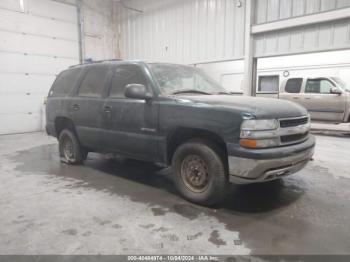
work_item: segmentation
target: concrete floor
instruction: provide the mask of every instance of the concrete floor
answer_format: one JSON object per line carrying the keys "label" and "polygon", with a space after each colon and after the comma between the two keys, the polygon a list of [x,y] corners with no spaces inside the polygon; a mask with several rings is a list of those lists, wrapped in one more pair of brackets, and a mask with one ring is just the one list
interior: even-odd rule
{"label": "concrete floor", "polygon": [[169,169],[161,169],[151,164],[132,161],[121,161],[109,160],[97,154],[90,154],[84,166],[69,166],[58,162],[57,141],[41,133],[0,136],[0,254],[218,254],[350,254],[350,158],[349,154],[350,138],[318,136],[315,158],[303,171],[282,180],[265,184],[244,186],[232,186],[231,192],[226,201],[215,208],[205,208],[188,203],[179,197],[171,182],[171,173]]}

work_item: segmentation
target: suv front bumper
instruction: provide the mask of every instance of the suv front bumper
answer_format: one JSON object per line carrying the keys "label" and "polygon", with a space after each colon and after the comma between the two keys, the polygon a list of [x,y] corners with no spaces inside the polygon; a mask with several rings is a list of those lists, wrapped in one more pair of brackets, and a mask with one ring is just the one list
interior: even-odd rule
{"label": "suv front bumper", "polygon": [[265,149],[246,149],[234,144],[227,144],[229,173],[229,182],[237,184],[244,184],[270,181],[280,177],[292,174],[302,169],[313,156],[315,144],[315,138],[311,135],[307,140],[302,143],[288,146]]}

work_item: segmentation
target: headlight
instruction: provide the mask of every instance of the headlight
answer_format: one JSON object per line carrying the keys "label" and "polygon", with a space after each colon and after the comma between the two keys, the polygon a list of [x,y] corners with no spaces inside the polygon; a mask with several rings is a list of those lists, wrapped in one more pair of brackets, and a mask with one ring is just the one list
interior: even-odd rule
{"label": "headlight", "polygon": [[278,128],[279,126],[279,122],[275,119],[265,119],[261,120],[245,120],[243,121],[241,126],[241,130],[273,130]]}
{"label": "headlight", "polygon": [[278,120],[274,119],[264,119],[262,120],[244,120],[241,125],[240,142],[240,146],[248,148],[265,148],[278,146],[280,142],[277,132],[278,127],[279,129],[279,124]]}

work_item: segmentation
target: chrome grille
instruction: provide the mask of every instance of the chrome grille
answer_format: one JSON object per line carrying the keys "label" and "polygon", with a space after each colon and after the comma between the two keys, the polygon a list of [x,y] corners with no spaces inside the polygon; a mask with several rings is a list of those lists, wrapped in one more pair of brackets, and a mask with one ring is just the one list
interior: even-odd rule
{"label": "chrome grille", "polygon": [[279,129],[280,137],[281,146],[286,145],[299,143],[304,141],[308,138],[309,132],[309,117],[307,116],[302,116],[304,117],[293,118],[279,119],[280,127]]}
{"label": "chrome grille", "polygon": [[288,119],[281,119],[280,122],[280,127],[283,128],[296,126],[301,125],[308,123],[309,119],[306,115],[305,117],[294,118]]}

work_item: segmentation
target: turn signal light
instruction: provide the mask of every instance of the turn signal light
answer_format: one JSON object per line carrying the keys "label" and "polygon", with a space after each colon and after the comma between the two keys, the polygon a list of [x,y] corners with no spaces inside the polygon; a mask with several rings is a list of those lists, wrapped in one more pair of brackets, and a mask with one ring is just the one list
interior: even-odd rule
{"label": "turn signal light", "polygon": [[240,146],[248,148],[256,148],[257,146],[257,142],[256,140],[248,139],[240,139]]}

